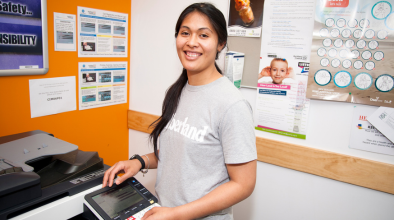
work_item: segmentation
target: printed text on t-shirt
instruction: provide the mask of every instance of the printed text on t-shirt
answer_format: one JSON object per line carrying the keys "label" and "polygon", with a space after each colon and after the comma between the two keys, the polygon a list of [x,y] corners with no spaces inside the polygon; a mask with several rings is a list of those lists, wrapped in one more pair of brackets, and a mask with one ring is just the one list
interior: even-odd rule
{"label": "printed text on t-shirt", "polygon": [[209,127],[207,126],[203,126],[203,129],[201,129],[197,130],[197,128],[189,125],[190,124],[187,124],[188,117],[186,117],[184,121],[179,120],[175,119],[175,114],[171,121],[167,124],[165,128],[179,133],[184,136],[190,139],[200,142],[204,142],[204,137],[207,133]]}

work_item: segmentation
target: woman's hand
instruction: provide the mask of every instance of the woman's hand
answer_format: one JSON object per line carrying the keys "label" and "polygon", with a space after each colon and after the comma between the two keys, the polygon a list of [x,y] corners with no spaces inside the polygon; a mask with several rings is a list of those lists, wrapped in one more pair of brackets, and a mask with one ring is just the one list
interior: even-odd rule
{"label": "woman's hand", "polygon": [[113,181],[115,177],[115,175],[122,173],[124,173],[124,175],[120,177],[116,180],[116,184],[118,185],[129,178],[132,177],[138,173],[141,168],[141,163],[137,160],[130,160],[126,161],[122,161],[118,162],[110,168],[105,172],[103,180],[103,184],[102,186],[103,188],[107,186],[107,181],[110,188],[113,184]]}
{"label": "woman's hand", "polygon": [[145,214],[142,218],[141,220],[167,220],[167,219],[171,220],[178,219],[182,219],[178,217],[177,218],[175,208],[163,207],[155,207],[153,208],[147,212]]}

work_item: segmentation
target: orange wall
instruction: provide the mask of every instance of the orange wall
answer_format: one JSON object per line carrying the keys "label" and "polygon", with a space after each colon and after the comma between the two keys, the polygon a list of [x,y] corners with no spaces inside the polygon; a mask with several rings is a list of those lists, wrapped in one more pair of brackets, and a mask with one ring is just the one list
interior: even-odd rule
{"label": "orange wall", "polygon": [[[86,62],[129,61],[129,53],[127,58],[78,58],[78,52],[54,51],[54,34],[53,13],[57,12],[77,15],[77,6],[80,6],[117,12],[127,13],[130,25],[131,0],[118,0],[115,5],[109,1],[95,0],[70,0],[66,1],[52,0],[47,0],[48,38],[49,66],[49,71],[46,75],[23,76],[12,76],[0,77],[0,136],[9,135],[34,130],[42,130],[53,134],[58,138],[71,143],[78,145],[80,150],[89,151],[98,151],[100,157],[104,158],[104,164],[111,165],[120,160],[124,160],[128,158],[128,140],[127,111],[129,107],[128,103],[86,110],[79,110],[35,118],[31,118],[30,109],[29,84],[29,79],[37,79],[70,76],[75,76],[77,80],[76,84],[77,94],[76,100],[78,106],[78,62]],[[129,29],[129,40],[130,38],[130,27]]]}

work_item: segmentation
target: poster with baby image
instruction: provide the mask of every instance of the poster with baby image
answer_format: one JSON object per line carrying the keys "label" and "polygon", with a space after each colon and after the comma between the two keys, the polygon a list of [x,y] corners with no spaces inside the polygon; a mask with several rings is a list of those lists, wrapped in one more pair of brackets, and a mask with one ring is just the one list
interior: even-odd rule
{"label": "poster with baby image", "polygon": [[262,24],[264,4],[265,0],[229,0],[230,4],[228,24],[228,36],[251,37],[260,37]]}
{"label": "poster with baby image", "polygon": [[379,106],[394,107],[394,61],[394,0],[358,0],[337,2],[326,0],[318,0],[316,4],[311,57],[310,73],[308,83],[307,97],[313,99],[330,100]]}
{"label": "poster with baby image", "polygon": [[[308,80],[310,52],[312,36],[313,22],[313,15],[314,1],[303,1],[281,2],[279,5],[277,1],[266,0],[265,5],[263,23],[263,32],[261,44],[260,61],[257,86],[257,94],[255,116],[255,129],[263,131],[296,138],[306,139],[307,122],[310,102],[306,97],[306,89]],[[295,6],[299,9],[293,13],[281,14],[280,16],[275,12],[292,10]]]}

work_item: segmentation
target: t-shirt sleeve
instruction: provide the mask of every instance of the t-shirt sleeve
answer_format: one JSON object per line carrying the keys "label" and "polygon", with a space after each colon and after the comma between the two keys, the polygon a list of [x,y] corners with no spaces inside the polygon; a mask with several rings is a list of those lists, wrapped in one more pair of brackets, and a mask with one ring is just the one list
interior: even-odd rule
{"label": "t-shirt sleeve", "polygon": [[249,103],[245,100],[241,100],[232,105],[228,109],[224,114],[221,120],[219,130],[219,135],[221,143],[223,148],[225,163],[230,164],[245,163],[257,159],[256,146],[256,139],[255,135],[253,118],[252,109]]}

